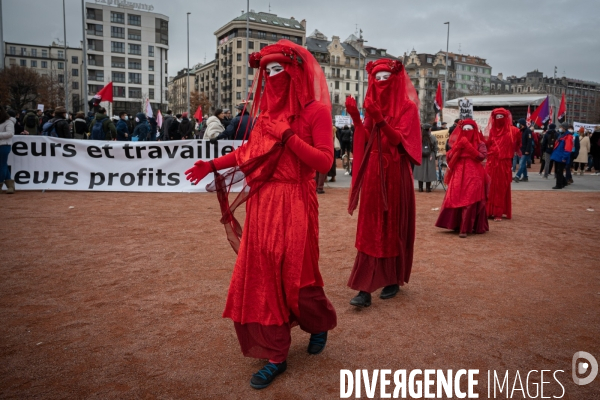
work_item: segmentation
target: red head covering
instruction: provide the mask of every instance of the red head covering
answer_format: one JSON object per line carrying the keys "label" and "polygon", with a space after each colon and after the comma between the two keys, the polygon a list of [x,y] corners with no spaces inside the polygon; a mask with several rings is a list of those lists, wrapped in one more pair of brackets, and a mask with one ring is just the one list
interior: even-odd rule
{"label": "red head covering", "polygon": [[[512,158],[514,151],[514,145],[515,141],[511,132],[513,128],[512,123],[512,114],[507,110],[503,108],[498,108],[493,110],[490,116],[486,130],[486,132],[489,136],[489,140],[487,145],[488,149],[488,156],[503,158]],[[504,118],[497,118],[498,115],[502,115]]]}
{"label": "red head covering", "polygon": [[[469,119],[459,121],[449,140],[450,146],[451,147],[458,141],[462,138],[465,137],[469,143],[471,143],[476,149],[480,142],[484,142],[483,135],[475,121],[470,119]],[[463,130],[463,128],[468,125],[473,126],[473,130]]]}

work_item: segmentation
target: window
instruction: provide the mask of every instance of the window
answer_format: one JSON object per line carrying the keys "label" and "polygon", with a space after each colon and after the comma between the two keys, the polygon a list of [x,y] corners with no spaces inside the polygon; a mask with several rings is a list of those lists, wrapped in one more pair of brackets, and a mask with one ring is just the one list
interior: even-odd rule
{"label": "window", "polygon": [[359,71],[356,71],[355,78],[357,80],[361,79],[359,77]]}
{"label": "window", "polygon": [[236,44],[236,48],[241,49],[242,47],[242,42],[241,40],[237,40]]}
{"label": "window", "polygon": [[359,85],[357,82],[356,87],[355,91],[356,90],[358,93],[359,89]]}
{"label": "window", "polygon": [[72,76],[79,76],[79,70],[77,69],[72,69]]}
{"label": "window", "polygon": [[130,58],[129,60],[128,58],[128,68],[131,69],[141,70],[141,60],[139,59],[134,59]]}
{"label": "window", "polygon": [[21,59],[20,62],[20,66],[26,67],[27,65],[27,60]]}
{"label": "window", "polygon": [[237,66],[236,69],[236,74],[240,75],[242,72],[242,68],[241,66]]}
{"label": "window", "polygon": [[112,42],[111,40],[111,52],[116,53],[125,53],[125,44],[121,42]]}
{"label": "window", "polygon": [[479,72],[479,73],[483,73],[484,71],[485,70],[481,67],[478,68]]}
{"label": "window", "polygon": [[111,67],[116,68],[125,68],[125,58],[123,57],[111,57]]}
{"label": "window", "polygon": [[334,97],[334,102],[335,104],[339,104],[339,94],[336,94]]}
{"label": "window", "polygon": [[254,43],[253,41],[249,41],[248,44],[248,48],[250,49],[254,49]]}
{"label": "window", "polygon": [[350,89],[350,84],[348,81],[346,84],[346,90],[349,91]]}
{"label": "window", "polygon": [[258,31],[257,33],[257,37],[260,39],[266,39],[267,35],[266,32]]}
{"label": "window", "polygon": [[260,43],[260,48],[261,50],[269,44],[266,43]]}
{"label": "window", "polygon": [[89,74],[88,79],[91,81],[96,81],[103,82],[104,80],[104,72],[100,70],[89,70]]}
{"label": "window", "polygon": [[237,79],[236,82],[236,87],[241,87],[242,85],[242,81],[241,79]]}
{"label": "window", "polygon": [[128,29],[128,39],[130,40],[134,40],[141,41],[141,30],[133,29]]}
{"label": "window", "polygon": [[427,57],[427,63],[432,63],[432,58],[431,57]]}
{"label": "window", "polygon": [[427,76],[433,76],[433,70],[429,69],[427,71]]}
{"label": "window", "polygon": [[64,53],[64,51],[63,50],[59,50],[58,53],[58,57],[59,59],[63,59],[65,58]]}
{"label": "window", "polygon": [[277,35],[276,33],[272,33],[271,36],[271,40],[273,41],[277,41]]}
{"label": "window", "polygon": [[141,45],[133,44],[128,44],[128,54],[141,55]]}
{"label": "window", "polygon": [[64,75],[60,74],[58,76],[58,82],[60,83],[64,83]]}
{"label": "window", "polygon": [[148,69],[150,71],[154,71],[154,60],[149,60]]}
{"label": "window", "polygon": [[49,67],[47,65],[47,61],[41,61],[41,68],[45,68]]}
{"label": "window", "polygon": [[76,56],[72,56],[72,64],[73,64],[77,65],[78,63],[78,57]]}
{"label": "window", "polygon": [[87,35],[103,36],[103,25],[97,24],[87,24]]}
{"label": "window", "polygon": [[448,61],[448,66],[451,66],[452,64],[452,59],[449,58]]}
{"label": "window", "polygon": [[124,24],[125,20],[124,17],[124,13],[115,12],[111,12],[111,20],[109,20],[113,23],[119,23]]}
{"label": "window", "polygon": [[102,10],[98,9],[88,8],[87,9],[86,15],[87,19],[92,20],[102,21]]}
{"label": "window", "polygon": [[158,43],[165,45],[168,45],[168,21],[160,19],[156,18],[158,19],[155,19],[155,42]]}
{"label": "window", "polygon": [[236,92],[236,98],[237,100],[241,100],[241,92]]}
{"label": "window", "polygon": [[111,37],[116,38],[125,38],[125,28],[121,27],[119,27],[111,26]]}
{"label": "window", "polygon": [[128,14],[128,25],[141,26],[141,17],[140,15],[136,15]]}
{"label": "window", "polygon": [[31,56],[36,57],[37,57],[37,49],[31,49]]}
{"label": "window", "polygon": [[351,71],[349,70],[345,70],[347,71],[346,74],[346,78],[349,79],[352,77],[350,75]]}
{"label": "window", "polygon": [[124,87],[117,86],[113,86],[113,96],[116,97],[126,97],[126,88]]}
{"label": "window", "polygon": [[149,85],[155,85],[155,83],[154,74],[149,74]]}
{"label": "window", "polygon": [[37,61],[35,60],[31,60],[31,67],[33,68],[37,68]]}
{"label": "window", "polygon": [[154,46],[150,45],[148,47],[148,56],[150,57],[154,57]]}
{"label": "window", "polygon": [[10,46],[9,50],[9,54],[12,55],[16,55],[16,47],[14,46]]}
{"label": "window", "polygon": [[154,89],[149,89],[149,99],[154,99],[155,92]]}
{"label": "window", "polygon": [[42,56],[43,58],[47,58],[48,56],[48,51],[46,50],[42,50]]}
{"label": "window", "polygon": [[486,67],[485,72],[487,74],[491,74],[491,73],[490,69],[487,69]]}
{"label": "window", "polygon": [[58,62],[57,64],[57,68],[60,69],[64,69],[64,62]]}
{"label": "window", "polygon": [[129,88],[129,98],[142,98],[141,88]]}
{"label": "window", "polygon": [[237,61],[242,61],[242,54],[240,53],[238,53],[236,57]]}
{"label": "window", "polygon": [[339,81],[335,81],[335,89],[339,89]]}
{"label": "window", "polygon": [[466,57],[463,56],[462,59],[463,62],[466,62]]}
{"label": "window", "polygon": [[137,84],[141,84],[142,82],[142,78],[140,73],[129,73],[129,76],[128,83]]}
{"label": "window", "polygon": [[282,35],[282,39],[290,40],[290,36],[288,35]]}
{"label": "window", "polygon": [[72,89],[74,90],[78,90],[79,88],[79,82],[72,82]]}
{"label": "window", "polygon": [[125,83],[125,72],[114,72],[113,70],[112,75],[112,81],[115,82],[121,83]]}

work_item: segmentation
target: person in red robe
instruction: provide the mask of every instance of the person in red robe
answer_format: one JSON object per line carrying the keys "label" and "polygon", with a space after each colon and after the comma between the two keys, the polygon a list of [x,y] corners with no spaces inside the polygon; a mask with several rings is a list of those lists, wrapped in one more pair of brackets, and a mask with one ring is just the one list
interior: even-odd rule
{"label": "person in red robe", "polygon": [[387,299],[394,297],[399,292],[399,286],[408,283],[412,267],[415,232],[415,204],[414,185],[411,164],[421,165],[421,133],[418,106],[418,96],[401,62],[388,59],[381,59],[367,64],[369,83],[364,105],[366,110],[365,121],[361,121],[355,100],[349,96],[346,101],[346,107],[355,124],[354,145],[354,158],[355,172],[352,179],[352,187],[348,210],[350,214],[356,209],[360,195],[360,202],[355,245],[358,251],[348,283],[349,287],[360,292],[349,303],[358,307],[370,307],[372,292],[383,287],[380,298]]}
{"label": "person in red robe", "polygon": [[461,238],[466,238],[468,233],[475,233],[482,234],[489,230],[486,212],[487,190],[488,182],[487,175],[482,165],[482,161],[487,157],[487,151],[483,136],[475,121],[468,119],[459,122],[450,139],[450,149],[446,155],[448,163],[449,171],[445,177],[448,187],[442,206],[441,211],[435,226],[458,231]]}
{"label": "person in red robe", "polygon": [[[223,317],[232,319],[244,356],[270,360],[265,366],[251,377],[250,385],[259,390],[266,387],[287,368],[287,357],[291,342],[291,328],[296,325],[311,334],[307,353],[319,354],[325,346],[328,331],[334,328],[337,322],[335,310],[323,291],[323,281],[319,271],[318,222],[318,202],[316,193],[315,172],[328,173],[333,161],[333,142],[331,138],[331,107],[325,77],[319,64],[306,49],[287,40],[282,40],[250,56],[250,66],[259,70],[254,86],[256,90],[252,114],[257,116],[250,139],[232,153],[209,162],[200,160],[186,173],[193,184],[197,183],[211,171],[215,172],[215,181],[206,189],[217,192],[228,239],[238,254],[231,280]],[[243,181],[243,190],[230,205],[228,198],[230,186]],[[246,217],[243,229],[234,216],[236,208],[246,202]],[[233,168],[221,175],[218,170]]]}
{"label": "person in red robe", "polygon": [[521,135],[519,129],[513,126],[511,114],[507,109],[499,108],[492,111],[486,131],[490,133],[486,144],[488,152],[486,165],[485,169],[490,178],[490,187],[489,196],[487,204],[487,215],[495,221],[500,222],[505,215],[507,219],[512,219],[511,191],[512,173],[511,174],[512,160],[515,150]]}

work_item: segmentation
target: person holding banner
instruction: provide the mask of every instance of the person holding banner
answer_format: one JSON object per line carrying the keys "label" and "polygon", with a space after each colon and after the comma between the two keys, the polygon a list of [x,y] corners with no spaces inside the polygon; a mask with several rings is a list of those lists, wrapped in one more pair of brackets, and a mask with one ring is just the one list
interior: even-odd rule
{"label": "person holding banner", "polygon": [[489,199],[487,203],[487,215],[494,218],[494,221],[499,222],[504,215],[508,219],[512,219],[511,184],[512,180],[511,165],[513,156],[515,151],[515,147],[521,136],[520,130],[512,125],[512,114],[507,110],[503,108],[496,108],[491,114],[486,131],[489,135],[486,145],[488,152],[487,157],[487,161],[485,169],[490,178],[490,184]]}
{"label": "person holding banner", "polygon": [[[211,171],[215,173],[215,181],[206,188],[217,193],[229,242],[238,254],[229,289],[223,317],[232,319],[244,356],[270,360],[265,366],[252,376],[249,384],[256,389],[265,388],[287,368],[287,357],[291,342],[291,328],[296,325],[311,334],[307,350],[312,356],[322,352],[326,344],[328,332],[337,325],[336,312],[324,292],[319,266],[318,227],[318,201],[316,191],[315,170],[327,174],[333,160],[333,141],[331,135],[331,105],[325,77],[319,64],[306,49],[287,40],[282,40],[250,55],[250,67],[259,68],[255,80],[255,101],[251,114],[257,117],[249,140],[233,152],[209,162],[200,160],[186,172],[187,179],[196,184]],[[245,201],[246,215],[243,234],[233,212]],[[229,189],[237,182],[244,182],[244,188],[230,205],[228,199]],[[222,175],[217,171],[230,169]]]}
{"label": "person holding banner", "polygon": [[435,226],[452,230],[459,231],[459,237],[466,238],[468,234],[474,233],[481,234],[489,231],[486,211],[486,207],[489,179],[481,163],[487,157],[487,149],[482,135],[475,121],[471,120],[461,120],[450,139],[450,149],[447,154],[449,170],[445,178],[448,183],[448,188],[442,206],[441,211]]}
{"label": "person holding banner", "polygon": [[367,64],[368,88],[364,105],[367,113],[363,124],[353,97],[346,98],[346,108],[354,121],[355,129],[353,151],[356,170],[352,177],[352,187],[348,210],[351,215],[356,209],[360,195],[360,207],[355,245],[358,251],[348,283],[349,287],[359,292],[349,303],[357,307],[367,307],[371,305],[371,293],[382,287],[381,299],[392,299],[399,291],[399,286],[408,283],[412,267],[415,232],[415,197],[411,163],[419,165],[421,161],[421,134],[418,95],[401,62],[384,58]]}

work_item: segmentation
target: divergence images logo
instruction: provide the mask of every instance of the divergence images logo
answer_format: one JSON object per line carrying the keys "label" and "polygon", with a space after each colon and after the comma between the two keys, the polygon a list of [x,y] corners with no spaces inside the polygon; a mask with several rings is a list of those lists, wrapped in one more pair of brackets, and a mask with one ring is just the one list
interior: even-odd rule
{"label": "divergence images logo", "polygon": [[[586,385],[590,383],[594,380],[598,373],[598,363],[596,359],[590,354],[584,351],[580,351],[575,353],[572,360],[572,377],[575,384],[580,385]],[[579,378],[578,375],[584,375],[590,368],[591,366],[591,371],[587,377],[583,378]],[[587,361],[583,362],[584,361],[576,362],[580,359],[584,359]]]}

